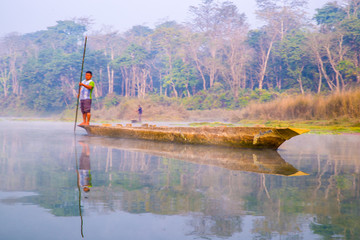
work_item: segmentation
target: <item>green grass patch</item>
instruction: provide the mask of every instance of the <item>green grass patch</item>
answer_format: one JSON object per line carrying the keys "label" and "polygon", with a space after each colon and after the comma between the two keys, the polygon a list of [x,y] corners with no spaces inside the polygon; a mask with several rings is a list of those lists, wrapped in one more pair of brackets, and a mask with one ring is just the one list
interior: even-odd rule
{"label": "green grass patch", "polygon": [[234,127],[235,125],[230,123],[214,122],[200,122],[196,123],[189,123],[190,126],[195,127],[207,126],[212,127],[225,126],[230,127]]}
{"label": "green grass patch", "polygon": [[349,120],[345,121],[337,120],[309,120],[287,121],[271,120],[267,121],[253,120],[243,120],[238,123],[243,126],[255,126],[278,127],[285,127],[302,128],[309,129],[310,133],[321,134],[332,134],[353,133],[360,133],[360,124]]}

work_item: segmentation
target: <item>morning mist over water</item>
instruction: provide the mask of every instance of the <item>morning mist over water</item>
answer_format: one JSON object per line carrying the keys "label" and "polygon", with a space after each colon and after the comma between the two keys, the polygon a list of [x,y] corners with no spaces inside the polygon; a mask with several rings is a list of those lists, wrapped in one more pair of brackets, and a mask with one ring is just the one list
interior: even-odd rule
{"label": "morning mist over water", "polygon": [[[274,239],[299,237],[306,239],[319,239],[334,236],[345,239],[355,239],[358,232],[360,164],[358,160],[359,152],[359,135],[317,135],[309,134],[298,136],[282,145],[278,151],[242,150],[227,148],[222,151],[216,151],[216,160],[211,155],[211,148],[157,143],[147,141],[127,140],[87,136],[85,131],[78,129],[74,137],[72,123],[7,121],[3,119],[0,123],[0,147],[1,151],[0,166],[0,221],[2,225],[0,236],[5,239],[21,239],[28,235],[38,239],[82,239],[81,232],[85,239],[112,239],[117,238],[150,239],[196,239],[200,237],[212,239],[242,239],[257,238]],[[285,176],[281,169],[300,171],[309,175],[295,176]],[[78,187],[85,183],[91,190],[87,192]],[[78,179],[81,171],[86,172],[87,179]],[[166,152],[172,152],[172,157]]]}

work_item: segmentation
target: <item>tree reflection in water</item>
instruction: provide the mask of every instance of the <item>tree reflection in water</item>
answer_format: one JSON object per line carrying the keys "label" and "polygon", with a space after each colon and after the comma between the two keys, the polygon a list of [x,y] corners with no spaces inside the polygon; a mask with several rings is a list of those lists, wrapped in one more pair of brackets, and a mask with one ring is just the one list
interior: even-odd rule
{"label": "tree reflection in water", "polygon": [[[360,209],[359,200],[360,164],[358,160],[360,153],[359,138],[355,136],[329,136],[305,135],[297,141],[290,143],[280,152],[281,156],[276,152],[265,154],[254,151],[212,150],[208,148],[177,147],[170,145],[155,146],[150,143],[121,142],[113,139],[109,142],[103,141],[99,138],[81,136],[80,140],[90,145],[92,185],[89,199],[81,198],[85,221],[88,214],[103,214],[119,212],[128,212],[134,214],[175,215],[191,217],[187,222],[188,228],[184,234],[202,237],[216,236],[225,238],[247,231],[245,221],[250,216],[254,216],[251,221],[251,237],[269,239],[275,236],[300,237],[308,231],[326,238],[339,236],[343,238],[354,239],[360,235]],[[49,210],[55,216],[79,216],[79,208],[77,192],[73,148],[65,137],[63,143],[44,134],[39,138],[15,131],[9,131],[0,135],[0,173],[1,191],[22,191],[33,192],[38,194],[1,201],[10,204],[17,202],[35,204]],[[310,175],[287,177],[295,174],[299,171]]]}

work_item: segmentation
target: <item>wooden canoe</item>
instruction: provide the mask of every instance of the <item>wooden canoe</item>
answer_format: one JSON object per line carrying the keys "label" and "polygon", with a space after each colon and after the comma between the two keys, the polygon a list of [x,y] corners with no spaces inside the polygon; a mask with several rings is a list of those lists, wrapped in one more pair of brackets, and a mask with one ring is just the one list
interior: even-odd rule
{"label": "wooden canoe", "polygon": [[241,171],[286,176],[304,176],[308,174],[297,169],[282,158],[277,151],[268,149],[231,149],[223,147],[167,143],[151,141],[128,139],[119,139],[91,137],[80,140],[90,145],[106,147],[111,149],[115,149],[133,152],[139,152],[169,159],[174,159],[189,162],[195,164],[214,166],[228,169],[234,171]]}
{"label": "wooden canoe", "polygon": [[89,135],[102,136],[129,139],[138,139],[165,142],[189,144],[208,145],[213,145],[238,148],[273,149],[277,149],[284,142],[293,137],[309,131],[305,129],[287,128],[255,127],[158,127],[145,124],[141,127],[123,126],[119,124],[114,126],[110,124],[101,125],[78,125],[85,129]]}

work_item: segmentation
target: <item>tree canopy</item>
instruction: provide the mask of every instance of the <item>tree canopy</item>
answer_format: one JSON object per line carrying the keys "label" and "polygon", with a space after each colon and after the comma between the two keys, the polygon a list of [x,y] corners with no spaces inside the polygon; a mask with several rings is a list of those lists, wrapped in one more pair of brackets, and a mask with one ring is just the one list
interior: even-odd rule
{"label": "tree canopy", "polygon": [[[165,21],[153,28],[140,25],[134,26],[124,33],[108,30],[100,32],[88,33],[88,47],[84,68],[92,71],[96,84],[94,97],[100,99],[112,94],[129,97],[144,98],[148,95],[154,94],[186,100],[189,109],[200,108],[193,104],[205,96],[217,99],[226,94],[226,101],[210,103],[207,108],[225,107],[232,108],[245,106],[255,91],[292,91],[300,94],[343,91],[360,85],[360,37],[359,0],[347,0],[340,3],[331,2],[316,10],[313,25],[305,13],[306,1],[302,0],[257,0],[257,15],[265,24],[257,29],[249,29],[245,15],[230,1],[219,2],[212,0],[205,0],[197,6],[190,7],[191,18],[189,22],[180,24],[174,21]],[[88,31],[87,20],[62,20],[44,30],[22,35],[18,34],[10,34],[0,39],[0,98],[2,102],[14,96],[23,100],[28,107],[37,111],[47,111],[62,110],[74,103],[80,74],[84,34]]]}

